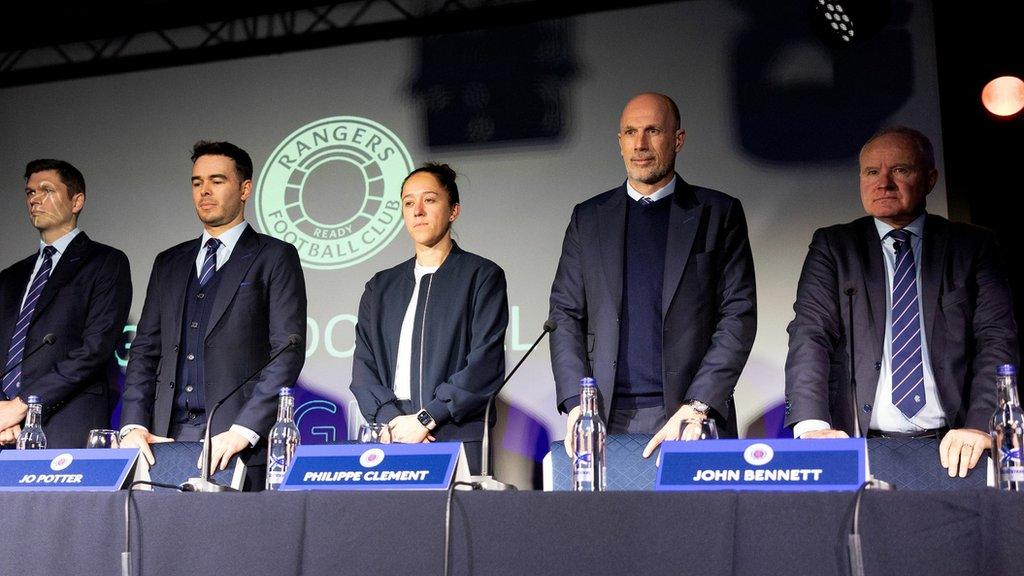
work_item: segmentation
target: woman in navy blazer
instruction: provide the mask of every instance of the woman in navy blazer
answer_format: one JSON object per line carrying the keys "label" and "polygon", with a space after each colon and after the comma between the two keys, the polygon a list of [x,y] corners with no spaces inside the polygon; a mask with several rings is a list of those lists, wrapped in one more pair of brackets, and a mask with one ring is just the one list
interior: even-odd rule
{"label": "woman in navy blazer", "polygon": [[427,164],[413,171],[402,184],[403,220],[415,247],[415,257],[377,274],[367,283],[359,307],[351,388],[367,421],[386,423],[393,442],[462,441],[466,446],[467,459],[472,473],[479,473],[485,406],[499,390],[504,376],[504,340],[508,319],[506,284],[503,270],[491,261],[461,249],[451,238],[451,228],[461,211],[455,172],[445,164]]}

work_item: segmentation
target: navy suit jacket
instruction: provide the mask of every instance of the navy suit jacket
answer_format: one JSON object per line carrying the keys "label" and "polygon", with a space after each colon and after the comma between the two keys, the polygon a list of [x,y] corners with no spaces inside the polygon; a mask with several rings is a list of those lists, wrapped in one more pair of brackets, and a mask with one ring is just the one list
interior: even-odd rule
{"label": "navy suit jacket", "polygon": [[[241,236],[229,259],[217,272],[221,276],[205,337],[205,405],[208,410],[279,350],[288,345],[290,334],[305,335],[307,305],[304,278],[296,249],[290,244],[256,232],[249,225]],[[173,412],[185,295],[200,247],[200,239],[194,239],[164,251],[157,256],[147,289],[146,300],[131,349],[123,397],[122,426],[132,424],[144,426],[156,435],[167,436]],[[242,425],[261,435],[261,448],[276,417],[277,395],[280,388],[294,385],[304,364],[304,349],[298,347],[285,352],[218,410],[211,427],[211,436],[225,431],[233,424]],[[249,456],[254,465],[259,463],[258,450]]]}
{"label": "navy suit jacket", "polygon": [[[74,238],[60,258],[38,300],[27,334],[25,350],[26,355],[37,346],[46,334],[54,334],[56,341],[25,360],[22,366],[22,386],[18,395],[23,399],[31,395],[38,395],[43,401],[43,422],[49,448],[80,448],[85,446],[89,429],[110,427],[110,408],[117,395],[116,384],[109,376],[114,351],[122,336],[131,304],[132,286],[128,258],[120,250],[92,241],[83,231]],[[0,272],[0,356],[6,364],[12,332],[20,313],[21,303],[38,255],[34,254]]]}
{"label": "navy suit jacket", "polygon": [[[753,262],[743,210],[738,200],[720,192],[691,185],[679,178],[671,202],[662,295],[663,343],[663,392],[667,415],[671,416],[688,398],[708,403],[723,426],[722,436],[737,436],[733,391],[752,346],[756,329],[756,300]],[[623,185],[576,205],[567,229],[550,299],[550,316],[559,326],[551,335],[551,356],[559,410],[566,411],[565,401],[578,395],[580,377],[594,376],[602,398],[602,416],[607,420],[614,387],[619,341],[619,318],[622,306],[624,242],[628,195]]]}
{"label": "navy suit jacket", "polygon": [[[813,236],[798,285],[794,319],[789,326],[790,343],[786,365],[787,427],[808,418],[830,422],[833,428],[853,433],[853,411],[855,405],[861,430],[867,432],[875,399],[886,326],[887,282],[880,237],[870,215],[846,224],[819,229]],[[932,370],[949,427],[967,427],[986,431],[995,408],[995,375],[998,364],[1017,363],[1017,338],[1009,282],[1001,265],[994,235],[980,228],[928,214],[924,226],[920,267],[921,308]],[[853,321],[854,361],[857,384],[856,399],[850,386],[848,332]],[[854,291],[852,320],[846,291],[851,287]]]}

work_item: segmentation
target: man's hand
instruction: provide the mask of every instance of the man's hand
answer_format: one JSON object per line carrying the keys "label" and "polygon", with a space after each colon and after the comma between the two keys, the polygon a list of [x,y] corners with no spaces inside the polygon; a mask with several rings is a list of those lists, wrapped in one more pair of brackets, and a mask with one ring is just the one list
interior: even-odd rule
{"label": "man's hand", "polygon": [[0,430],[0,445],[12,445],[16,443],[21,431],[20,425],[16,424],[6,429]]}
{"label": "man's hand", "polygon": [[[251,446],[247,438],[236,432],[229,430],[216,435],[211,438],[210,465],[209,474],[213,474],[218,470],[225,470],[230,462],[232,457],[243,450]],[[197,461],[197,468],[202,469],[202,454],[198,463]]]}
{"label": "man's hand", "polygon": [[151,467],[156,462],[150,446],[151,443],[170,442],[174,439],[153,435],[143,428],[134,428],[120,440],[120,448],[139,448],[141,453]]}
{"label": "man's hand", "polygon": [[15,425],[20,425],[24,420],[27,410],[27,405],[18,397],[16,396],[10,400],[0,401],[0,430],[5,430]]}
{"label": "man's hand", "polygon": [[985,449],[991,447],[991,439],[989,435],[979,430],[966,428],[950,430],[941,441],[939,448],[939,453],[941,465],[946,468],[950,477],[958,476],[962,478],[966,477],[968,470],[973,469],[979,461]]}
{"label": "man's hand", "polygon": [[[650,441],[645,448],[643,452],[643,457],[648,458],[663,441],[670,441],[679,440],[681,427],[684,420],[703,420],[706,416],[701,415],[688,405],[683,405],[676,412]],[[699,428],[695,436],[691,431],[692,427],[688,427],[687,432],[682,439],[685,440],[693,440],[699,437]]]}
{"label": "man's hand", "polygon": [[831,429],[825,429],[821,430],[815,430],[806,432],[799,437],[802,439],[840,439],[849,437],[847,433],[841,430]]}
{"label": "man's hand", "polygon": [[429,434],[429,430],[421,423],[420,423],[416,414],[404,415],[393,418],[388,425],[390,432],[391,441],[399,443],[420,443],[433,441],[433,437]]}
{"label": "man's hand", "polygon": [[571,409],[567,416],[565,437],[563,442],[566,453],[571,459],[574,455],[573,436],[573,430],[576,423],[579,419],[581,412],[581,406],[574,407],[576,408]]}

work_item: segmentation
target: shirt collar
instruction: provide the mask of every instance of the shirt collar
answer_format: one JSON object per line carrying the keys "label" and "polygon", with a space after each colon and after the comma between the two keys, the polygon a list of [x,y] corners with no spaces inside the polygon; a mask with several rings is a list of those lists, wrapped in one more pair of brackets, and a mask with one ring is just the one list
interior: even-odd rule
{"label": "shirt collar", "polygon": [[[653,202],[660,200],[673,194],[678,178],[677,176],[673,176],[672,180],[667,185],[651,194],[646,196],[648,198]],[[626,186],[626,190],[629,197],[636,201],[638,201],[645,196],[632,187],[627,179]]]}
{"label": "shirt collar", "polygon": [[[903,228],[912,234],[916,238],[923,238],[923,232],[926,213],[923,213]],[[897,229],[874,217],[874,223],[880,239],[885,240],[890,231]]]}
{"label": "shirt collar", "polygon": [[[59,255],[63,254],[74,239],[81,232],[80,228],[76,227],[51,244]],[[40,239],[39,246],[40,253],[47,244]]]}
{"label": "shirt collar", "polygon": [[[230,229],[221,233],[217,238],[223,243],[223,246],[227,248],[228,252],[232,251],[247,227],[247,222],[243,220],[241,223]],[[200,247],[205,247],[208,240],[213,237],[208,231],[204,230],[201,240]]]}

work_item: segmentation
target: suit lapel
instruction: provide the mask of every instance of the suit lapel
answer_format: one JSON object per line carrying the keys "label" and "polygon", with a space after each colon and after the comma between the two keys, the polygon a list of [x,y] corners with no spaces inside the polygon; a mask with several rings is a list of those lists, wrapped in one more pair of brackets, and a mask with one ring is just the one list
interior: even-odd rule
{"label": "suit lapel", "polygon": [[233,250],[229,259],[218,272],[221,276],[220,283],[212,306],[210,320],[207,326],[205,337],[208,337],[227,309],[228,305],[233,299],[262,245],[251,226],[247,226]]}
{"label": "suit lapel", "polygon": [[160,289],[173,300],[173,326],[177,328],[178,333],[180,333],[186,295],[189,279],[195,272],[195,262],[199,252],[201,237],[187,244],[173,256],[173,260],[167,266],[169,274],[161,280],[162,285]]}
{"label": "suit lapel", "polygon": [[628,198],[623,184],[603,204],[598,207],[598,227],[596,232],[600,249],[600,260],[605,275],[606,283],[611,295],[615,310],[621,310],[624,256],[624,238],[627,207],[626,202]]}
{"label": "suit lapel", "polygon": [[859,288],[866,295],[867,307],[868,336],[867,342],[857,344],[858,348],[870,346],[870,355],[866,357],[863,353],[854,357],[859,360],[856,372],[858,376],[856,413],[861,422],[861,432],[867,432],[871,416],[860,409],[863,404],[874,404],[878,382],[877,371],[867,369],[882,357],[886,324],[887,288],[885,265],[883,260],[881,242],[872,217],[862,219],[863,224],[858,232],[859,238],[857,243],[858,257],[862,271],[862,284]]}
{"label": "suit lapel", "polygon": [[6,295],[0,315],[0,354],[4,361],[0,365],[5,365],[9,349],[10,341],[14,327],[20,314],[22,299],[27,289],[30,276],[38,254],[33,254],[15,265],[2,289]]}
{"label": "suit lapel", "polygon": [[932,347],[938,340],[932,337],[938,302],[947,245],[947,235],[944,222],[938,218],[930,215],[926,217],[923,234],[920,267],[921,287],[920,285],[921,299],[920,304],[925,323],[925,332],[930,351],[933,355],[939,352]]}
{"label": "suit lapel", "polygon": [[662,301],[662,318],[667,314],[687,264],[700,223],[700,209],[689,185],[677,176],[677,186],[671,201],[666,248]]}
{"label": "suit lapel", "polygon": [[33,314],[33,322],[47,308],[59,290],[75,277],[82,265],[87,259],[92,243],[84,232],[80,232],[71,242],[57,263],[56,267],[52,270],[49,278],[40,296]]}

